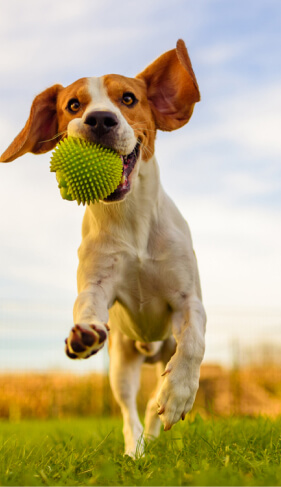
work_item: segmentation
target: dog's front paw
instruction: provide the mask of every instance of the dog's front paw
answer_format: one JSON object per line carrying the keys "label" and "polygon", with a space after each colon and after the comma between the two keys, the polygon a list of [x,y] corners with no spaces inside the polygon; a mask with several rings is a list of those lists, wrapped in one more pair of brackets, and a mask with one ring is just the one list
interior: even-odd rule
{"label": "dog's front paw", "polygon": [[164,425],[164,430],[167,431],[177,422],[181,419],[184,420],[186,413],[190,411],[193,405],[199,385],[199,372],[196,376],[192,375],[186,371],[180,370],[180,372],[175,369],[169,370],[168,368],[164,381],[157,398],[158,408],[158,413]]}
{"label": "dog's front paw", "polygon": [[72,359],[82,358],[85,359],[97,353],[103,347],[108,334],[109,329],[107,325],[80,325],[76,324],[71,330],[69,337],[65,341],[65,352],[68,357]]}

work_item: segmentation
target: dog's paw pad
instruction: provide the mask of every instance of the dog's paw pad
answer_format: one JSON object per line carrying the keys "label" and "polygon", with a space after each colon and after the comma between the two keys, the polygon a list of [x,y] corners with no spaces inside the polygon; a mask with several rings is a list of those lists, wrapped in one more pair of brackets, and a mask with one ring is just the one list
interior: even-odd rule
{"label": "dog's paw pad", "polygon": [[99,336],[99,342],[100,344],[104,342],[106,340],[107,336],[106,330],[105,332],[104,330],[100,328],[95,325],[90,325],[90,326]]}
{"label": "dog's paw pad", "polygon": [[94,325],[82,325],[76,324],[71,330],[69,337],[65,341],[66,346],[65,351],[67,356],[72,359],[81,358],[88,358],[98,352],[102,348],[107,337],[107,333],[108,327],[101,328],[101,326]]}
{"label": "dog's paw pad", "polygon": [[65,339],[65,352],[68,357],[72,359],[76,359],[79,358],[78,355],[75,354],[69,351],[68,345],[67,343],[67,339]]}

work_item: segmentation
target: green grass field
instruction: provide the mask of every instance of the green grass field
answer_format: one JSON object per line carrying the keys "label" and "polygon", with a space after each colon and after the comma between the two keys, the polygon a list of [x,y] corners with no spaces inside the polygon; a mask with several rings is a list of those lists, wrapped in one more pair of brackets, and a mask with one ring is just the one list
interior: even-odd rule
{"label": "green grass field", "polygon": [[241,418],[203,420],[198,414],[196,417],[177,425],[167,433],[162,432],[160,438],[148,445],[146,455],[134,461],[128,457],[123,457],[123,443],[121,429],[121,420],[117,418],[94,418],[41,421],[24,421],[17,423],[0,422],[0,485],[192,485],[281,485],[281,417],[277,420]]}

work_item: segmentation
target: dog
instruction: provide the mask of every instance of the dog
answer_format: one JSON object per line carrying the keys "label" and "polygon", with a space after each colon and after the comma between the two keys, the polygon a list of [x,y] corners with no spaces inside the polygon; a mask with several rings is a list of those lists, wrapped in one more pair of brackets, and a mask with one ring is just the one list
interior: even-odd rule
{"label": "dog", "polygon": [[[143,451],[145,441],[158,436],[162,419],[164,430],[168,430],[192,409],[199,383],[200,365],[204,356],[206,316],[202,301],[197,262],[188,225],[172,201],[162,189],[154,148],[157,130],[170,131],[180,128],[189,121],[195,105],[200,99],[199,88],[184,41],[179,39],[175,48],[163,54],[133,79],[115,74],[80,79],[67,87],[57,84],[47,89],[35,97],[25,126],[1,157],[1,162],[10,162],[28,152],[39,154],[52,150],[61,138],[69,136],[82,138],[115,150],[122,157],[123,167],[122,179],[115,191],[102,201],[86,206],[82,229],[82,242],[78,251],[79,263],[77,275],[78,295],[74,305],[74,324],[65,343],[66,354],[72,359],[85,359],[97,353],[108,339],[110,359],[110,380],[112,391],[122,411],[125,453],[133,457]],[[156,364],[158,376],[157,389],[147,404],[144,433],[137,411],[136,398],[139,387],[141,365],[145,363]]]}

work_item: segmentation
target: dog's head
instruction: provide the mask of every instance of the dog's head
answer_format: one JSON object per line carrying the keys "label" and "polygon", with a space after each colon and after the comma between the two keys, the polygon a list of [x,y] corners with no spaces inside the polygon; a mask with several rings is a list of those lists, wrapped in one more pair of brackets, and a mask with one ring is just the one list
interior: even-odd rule
{"label": "dog's head", "polygon": [[66,87],[57,84],[44,91],[34,99],[29,116],[25,126],[1,157],[0,162],[10,162],[28,152],[39,154],[53,149],[60,139],[69,135],[86,139],[114,149],[122,156],[124,169],[122,181],[116,190],[108,197],[106,201],[117,201],[123,199],[130,190],[138,161],[148,162],[154,153],[154,142],[157,129],[169,131],[179,128],[188,122],[193,112],[194,104],[200,100],[199,89],[184,42],[179,40],[176,48],[165,53],[134,78],[129,78],[118,75],[106,75],[99,78],[83,78]]}

